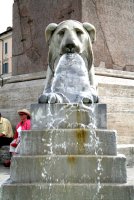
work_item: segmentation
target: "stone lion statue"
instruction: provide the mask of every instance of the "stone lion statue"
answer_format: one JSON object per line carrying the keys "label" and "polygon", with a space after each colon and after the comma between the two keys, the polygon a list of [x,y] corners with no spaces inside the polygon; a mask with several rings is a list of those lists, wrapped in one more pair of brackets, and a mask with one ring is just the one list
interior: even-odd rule
{"label": "stone lion statue", "polygon": [[81,23],[77,21],[73,20],[67,20],[58,24],[54,23],[50,23],[46,28],[45,32],[46,40],[48,44],[49,48],[48,57],[48,67],[47,71],[46,84],[43,93],[39,98],[39,103],[81,103],[79,102],[88,103],[98,103],[98,98],[94,78],[94,67],[93,62],[94,60],[93,55],[92,44],[95,40],[96,34],[95,27],[89,23],[85,22],[86,23]]}

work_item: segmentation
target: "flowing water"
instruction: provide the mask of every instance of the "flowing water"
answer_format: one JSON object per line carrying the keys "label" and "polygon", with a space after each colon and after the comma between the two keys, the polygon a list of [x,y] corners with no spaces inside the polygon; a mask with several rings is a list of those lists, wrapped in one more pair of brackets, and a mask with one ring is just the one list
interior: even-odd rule
{"label": "flowing water", "polygon": [[[77,129],[90,130],[90,141],[84,144],[84,149],[88,152],[90,152],[97,157],[96,169],[94,169],[96,174],[96,192],[94,196],[93,200],[98,200],[103,199],[103,196],[99,194],[102,187],[101,184],[101,177],[103,172],[103,168],[101,163],[102,161],[101,155],[103,155],[102,149],[100,147],[100,143],[99,138],[96,134],[96,129],[94,111],[94,104],[83,104],[83,98],[90,98],[91,100],[90,86],[87,69],[85,64],[82,58],[77,54],[72,54],[68,55],[63,55],[57,67],[54,79],[52,85],[52,89],[51,87],[53,93],[57,93],[59,95],[63,98],[65,104],[55,113],[52,112],[51,103],[49,103],[47,114],[46,118],[50,118],[46,128],[50,131],[49,143],[47,143],[49,157],[48,158],[48,164],[52,157],[50,156],[55,155],[55,149],[59,148],[66,153],[69,145],[67,141],[65,141],[59,144],[53,144],[52,139],[56,129],[59,129],[59,132],[64,132],[64,129]],[[88,123],[81,122],[78,118],[75,122],[70,120],[75,112],[78,113],[83,113],[85,112],[88,117]],[[48,178],[48,182],[52,181],[53,177],[49,177],[44,165],[42,175],[43,178]],[[60,183],[64,184],[67,181],[63,180],[60,180]],[[64,110],[66,110],[65,115],[62,114]],[[88,174],[83,174],[83,176],[88,176]],[[50,191],[51,189],[51,182],[50,184]],[[59,181],[57,178],[57,184]],[[50,101],[51,102],[51,98]]]}
{"label": "flowing water", "polygon": [[74,54],[64,54],[59,61],[59,62],[55,70],[54,78],[53,80],[51,89],[52,93],[55,93],[61,95],[64,101],[64,103],[79,103],[84,99],[82,98],[92,99],[90,83],[89,78],[88,69],[84,61],[80,55],[76,53],[72,53]]}

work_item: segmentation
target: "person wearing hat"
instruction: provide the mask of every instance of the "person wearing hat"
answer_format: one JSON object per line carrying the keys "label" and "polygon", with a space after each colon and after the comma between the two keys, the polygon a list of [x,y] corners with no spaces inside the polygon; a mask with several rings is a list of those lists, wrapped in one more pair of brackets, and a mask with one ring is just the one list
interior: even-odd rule
{"label": "person wearing hat", "polygon": [[21,131],[26,130],[30,130],[31,128],[31,116],[30,112],[26,109],[21,109],[23,110],[18,110],[19,118],[20,116],[20,121],[17,125],[16,127],[16,131],[14,135],[14,139],[10,144],[10,152],[13,154],[19,153],[20,144],[21,132]]}
{"label": "person wearing hat", "polygon": [[13,132],[12,127],[10,121],[2,116],[0,112],[0,147],[8,145],[10,145],[10,144],[13,139]]}

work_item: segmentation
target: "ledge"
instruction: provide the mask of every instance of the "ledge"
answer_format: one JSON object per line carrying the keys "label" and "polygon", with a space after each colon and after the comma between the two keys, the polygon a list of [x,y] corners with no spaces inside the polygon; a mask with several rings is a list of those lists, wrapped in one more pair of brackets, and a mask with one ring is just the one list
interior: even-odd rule
{"label": "ledge", "polygon": [[9,79],[7,83],[11,84],[9,83],[21,82],[34,80],[41,79],[45,79],[46,77],[46,71],[41,71],[43,72],[32,73],[28,74],[24,74],[15,76],[12,76],[10,80]]}
{"label": "ledge", "polygon": [[[46,77],[46,71],[41,71],[41,72],[25,74],[18,75],[14,76],[2,77],[3,79],[3,85],[12,83],[28,81],[41,79],[45,79]],[[119,70],[108,69],[99,67],[95,67],[95,73],[97,76],[112,77],[125,79],[129,79],[134,80],[134,72],[123,71]],[[2,79],[0,77],[0,84],[2,83]]]}
{"label": "ledge", "polygon": [[130,72],[126,71],[117,70],[102,68],[98,67],[98,69],[96,66],[95,70],[95,74],[98,75],[102,76],[113,77],[127,79],[133,79],[134,81],[134,72]]}

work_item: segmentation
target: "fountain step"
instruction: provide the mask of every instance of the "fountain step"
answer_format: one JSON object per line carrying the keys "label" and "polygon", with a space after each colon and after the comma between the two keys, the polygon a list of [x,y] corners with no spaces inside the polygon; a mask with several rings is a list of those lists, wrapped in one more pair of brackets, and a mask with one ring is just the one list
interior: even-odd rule
{"label": "fountain step", "polygon": [[3,200],[29,200],[27,199],[36,200],[77,200],[99,200],[103,199],[104,200],[133,200],[134,198],[134,186],[131,184],[101,184],[101,187],[99,192],[97,192],[97,188],[98,189],[96,184],[63,184],[65,183],[59,184],[47,184],[41,183],[23,184],[9,184],[7,183],[2,186],[2,192]]}
{"label": "fountain step", "polygon": [[38,130],[42,130],[48,128],[69,128],[79,128],[84,126],[85,128],[91,123],[93,123],[93,119],[94,120],[96,127],[100,129],[106,129],[107,127],[107,119],[106,108],[106,104],[93,104],[95,105],[89,104],[85,104],[87,105],[81,104],[61,104],[55,103],[57,104],[33,104],[31,105],[32,125],[32,129]]}
{"label": "fountain step", "polygon": [[51,153],[60,155],[71,154],[75,154],[73,155],[80,154],[92,154],[92,155],[96,153],[99,155],[103,154],[104,155],[117,155],[116,142],[116,131],[106,130],[97,130],[93,133],[88,129],[47,129],[49,130],[39,131],[34,131],[36,130],[22,132],[22,135],[20,153],[22,155],[40,155],[49,154]]}
{"label": "fountain step", "polygon": [[37,182],[52,183],[63,183],[61,182],[70,183],[95,183],[98,177],[102,183],[126,183],[126,168],[125,163],[126,159],[125,159],[124,155],[112,156],[101,156],[79,155],[47,155],[45,156],[16,156],[12,157],[11,167],[10,172],[12,182],[25,183]]}

